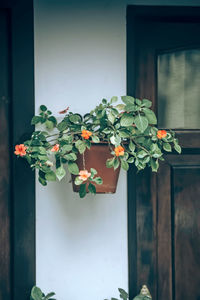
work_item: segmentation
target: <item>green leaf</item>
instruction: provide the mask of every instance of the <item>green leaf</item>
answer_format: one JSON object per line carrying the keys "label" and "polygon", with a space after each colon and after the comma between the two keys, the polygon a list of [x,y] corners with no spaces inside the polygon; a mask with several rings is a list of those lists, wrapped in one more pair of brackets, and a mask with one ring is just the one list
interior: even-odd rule
{"label": "green leaf", "polygon": [[135,101],[138,106],[141,106],[142,102],[141,100],[136,98]]}
{"label": "green leaf", "polygon": [[152,105],[152,101],[151,101],[147,99],[142,99],[142,103],[145,107],[150,108]]}
{"label": "green leaf", "polygon": [[119,161],[116,157],[114,160],[114,170],[116,170],[119,166]]}
{"label": "green leaf", "polygon": [[86,183],[82,184],[81,183],[79,192],[80,198],[84,198],[86,194]]}
{"label": "green leaf", "polygon": [[113,96],[111,99],[110,104],[116,103],[118,101],[118,97],[117,96]]}
{"label": "green leaf", "polygon": [[86,149],[86,145],[83,141],[79,140],[77,141],[76,141],[75,145],[78,150],[79,150],[80,154],[83,154]]}
{"label": "green leaf", "polygon": [[114,165],[115,157],[107,159],[106,164],[107,169],[108,168],[112,168]]}
{"label": "green leaf", "polygon": [[129,148],[131,152],[134,152],[135,150],[135,145],[131,140],[129,143]]}
{"label": "green leaf", "polygon": [[56,181],[56,174],[52,171],[49,172],[45,174],[45,179],[48,181]]}
{"label": "green leaf", "polygon": [[135,102],[135,98],[130,96],[122,96],[121,98],[124,103],[127,104],[134,104]]}
{"label": "green leaf", "polygon": [[43,293],[42,293],[41,289],[36,286],[34,286],[31,291],[31,297],[35,300],[42,300],[43,297]]}
{"label": "green leaf", "polygon": [[[47,294],[45,297],[44,300],[51,300],[50,298],[56,294],[53,292]],[[52,300],[54,300],[52,299]]]}
{"label": "green leaf", "polygon": [[131,126],[134,122],[134,118],[131,114],[125,113],[124,113],[120,120],[120,125],[126,127]]}
{"label": "green leaf", "polygon": [[82,120],[80,115],[78,114],[73,114],[69,116],[69,120],[73,123],[76,124],[81,122],[81,120]]}
{"label": "green leaf", "polygon": [[41,105],[40,108],[41,111],[45,112],[47,109],[48,108],[44,105]]}
{"label": "green leaf", "polygon": [[154,160],[152,157],[150,161],[150,165],[151,167],[153,172],[157,172],[159,165],[158,160]]}
{"label": "green leaf", "polygon": [[75,153],[71,153],[64,155],[64,158],[67,160],[76,161],[77,159],[77,157]]}
{"label": "green leaf", "polygon": [[40,123],[42,119],[40,116],[34,116],[31,121],[31,125],[34,125]]}
{"label": "green leaf", "polygon": [[121,142],[121,138],[118,136],[112,136],[110,139],[111,143],[114,145],[119,145]]}
{"label": "green leaf", "polygon": [[97,174],[97,171],[93,168],[90,169],[92,179],[94,176],[95,175]]}
{"label": "green leaf", "polygon": [[111,113],[112,111],[113,115],[118,116],[119,113],[117,109],[115,108],[111,108]]}
{"label": "green leaf", "polygon": [[146,117],[148,120],[149,124],[153,124],[153,125],[157,124],[157,120],[156,116],[154,112],[148,108],[143,108],[143,112],[144,112]]}
{"label": "green leaf", "polygon": [[120,109],[120,111],[125,109],[125,105],[123,104],[119,104],[115,106],[119,111]]}
{"label": "green leaf", "polygon": [[102,132],[106,134],[109,134],[111,132],[109,128],[105,128]]}
{"label": "green leaf", "polygon": [[130,132],[128,130],[124,129],[120,129],[119,132],[120,137],[125,138],[129,138],[130,134]]}
{"label": "green leaf", "polygon": [[110,112],[108,115],[108,120],[112,123],[110,124],[114,124],[115,120],[115,116]]}
{"label": "green leaf", "polygon": [[172,148],[170,144],[168,143],[163,143],[163,149],[168,152],[171,152],[172,150]]}
{"label": "green leaf", "polygon": [[154,144],[151,145],[150,150],[151,153],[154,158],[158,158],[162,156],[162,152],[158,146],[158,145],[154,143]]}
{"label": "green leaf", "polygon": [[98,136],[93,135],[92,137],[92,141],[95,143],[99,143],[100,141]]}
{"label": "green leaf", "polygon": [[79,169],[77,164],[73,162],[69,161],[68,164],[68,169],[71,174],[78,175],[79,173]]}
{"label": "green leaf", "polygon": [[147,156],[149,154],[145,151],[143,150],[139,150],[141,151],[137,152],[137,157],[139,158],[143,158]]}
{"label": "green leaf", "polygon": [[101,177],[96,177],[91,181],[93,181],[97,184],[100,185],[104,182],[103,181]]}
{"label": "green leaf", "polygon": [[40,183],[44,186],[48,185],[47,184],[46,180],[43,178],[39,176],[38,179]]}
{"label": "green leaf", "polygon": [[45,155],[38,155],[38,159],[42,161],[47,161],[48,159],[49,158]]}
{"label": "green leaf", "polygon": [[126,161],[129,163],[133,163],[134,161],[134,157],[128,157],[130,158]]}
{"label": "green leaf", "polygon": [[137,108],[135,104],[128,104],[125,106],[125,110],[128,112],[132,112],[138,110],[135,108]]}
{"label": "green leaf", "polygon": [[128,162],[122,159],[121,160],[121,164],[122,168],[126,171],[128,171],[129,167],[129,166]]}
{"label": "green leaf", "polygon": [[89,183],[88,187],[88,191],[92,194],[96,194],[96,187],[91,183]]}
{"label": "green leaf", "polygon": [[54,127],[54,123],[52,121],[46,120],[45,123],[47,129],[52,130]]}
{"label": "green leaf", "polygon": [[56,177],[57,177],[60,182],[66,174],[66,172],[63,166],[61,165],[60,167],[56,169]]}
{"label": "green leaf", "polygon": [[75,179],[75,184],[78,185],[82,184],[83,182],[84,181],[80,179],[78,175]]}
{"label": "green leaf", "polygon": [[64,145],[62,148],[62,153],[64,153],[68,152],[72,150],[72,145]]}
{"label": "green leaf", "polygon": [[28,155],[25,156],[25,157],[28,163],[31,164],[32,162],[32,160],[30,156]]}
{"label": "green leaf", "polygon": [[43,147],[39,147],[38,149],[40,154],[45,155],[47,154],[45,153],[47,153],[45,148]]}
{"label": "green leaf", "polygon": [[120,298],[122,298],[124,300],[128,300],[129,296],[127,292],[124,290],[120,288],[118,289],[120,293]]}
{"label": "green leaf", "polygon": [[65,120],[62,120],[57,126],[58,130],[60,131],[64,131],[68,126],[68,125]]}
{"label": "green leaf", "polygon": [[47,119],[52,122],[53,122],[55,126],[57,125],[57,121],[55,117],[53,116],[51,116]]}
{"label": "green leaf", "polygon": [[181,148],[176,142],[174,145],[174,149],[180,154],[181,152]]}
{"label": "green leaf", "polygon": [[148,126],[148,121],[146,117],[142,116],[139,114],[134,118],[134,120],[135,124],[139,131],[141,131],[143,133],[146,129]]}

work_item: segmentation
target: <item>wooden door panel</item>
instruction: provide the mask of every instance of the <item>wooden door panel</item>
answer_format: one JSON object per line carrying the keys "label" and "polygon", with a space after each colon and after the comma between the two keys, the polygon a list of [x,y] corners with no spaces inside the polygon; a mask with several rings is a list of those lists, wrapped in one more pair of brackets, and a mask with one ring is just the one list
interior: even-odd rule
{"label": "wooden door panel", "polygon": [[[175,130],[183,150],[181,155],[171,154],[166,156],[166,161],[161,164],[158,174],[153,174],[148,169],[136,174],[134,168],[130,169],[128,177],[128,196],[129,252],[129,274],[130,296],[136,294],[143,284],[148,284],[154,300],[200,300],[200,294],[198,286],[200,279],[200,177],[200,129],[183,129]],[[128,94],[141,98],[150,98],[153,102],[153,109],[157,113],[158,102],[157,81],[158,83],[157,61],[158,55],[169,51],[200,48],[200,8],[178,7],[164,7],[134,6],[128,8],[127,38],[128,56],[127,60],[128,78]]]}
{"label": "wooden door panel", "polygon": [[186,299],[200,300],[200,294],[199,286],[200,278],[200,161],[198,167],[196,162],[194,160],[194,165],[185,167],[175,167],[173,171],[174,183],[173,181],[174,189],[173,213],[174,223],[173,233],[174,239],[174,245],[173,249],[174,255],[174,267],[173,265],[174,273],[175,289],[174,293],[177,300]]}
{"label": "wooden door panel", "polygon": [[200,295],[198,287],[200,280],[200,261],[199,257],[200,249],[200,197],[200,155],[182,155],[181,159],[177,159],[175,155],[166,158],[168,162],[161,165],[157,178],[157,188],[158,192],[157,203],[158,211],[157,234],[157,248],[158,258],[157,262],[158,274],[158,299],[173,299],[175,300],[190,299],[198,300]]}

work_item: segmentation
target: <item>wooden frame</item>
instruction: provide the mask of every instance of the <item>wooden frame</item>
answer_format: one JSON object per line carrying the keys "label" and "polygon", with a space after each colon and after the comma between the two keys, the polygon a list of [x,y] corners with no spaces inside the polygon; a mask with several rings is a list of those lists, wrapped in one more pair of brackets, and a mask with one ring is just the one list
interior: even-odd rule
{"label": "wooden frame", "polygon": [[35,190],[35,181],[34,174],[23,160],[17,160],[13,153],[15,144],[22,142],[27,134],[31,132],[30,120],[34,114],[34,45],[33,22],[33,0],[20,0],[16,1],[6,0],[0,2],[0,8],[7,9],[10,16],[10,38],[11,50],[10,55],[11,65],[10,70],[11,78],[11,114],[10,118],[11,124],[11,149],[10,153],[11,161],[11,292],[12,290],[11,299],[16,300],[24,300],[29,298],[31,288],[35,283]]}
{"label": "wooden frame", "polygon": [[[158,206],[157,201],[158,193],[155,193],[159,179],[155,174],[151,174],[150,170],[146,169],[136,175],[135,167],[131,167],[128,173],[128,246],[129,268],[129,287],[130,299],[139,292],[138,286],[141,282],[146,283],[146,276],[151,284],[152,294],[160,300],[157,283],[153,278],[158,279],[158,247],[155,237],[159,238],[158,225]],[[133,30],[145,22],[163,21],[170,22],[173,20],[176,22],[182,21],[191,22],[200,22],[200,7],[163,6],[142,6],[132,5],[127,7],[127,94],[139,97],[143,92],[142,87],[138,93],[138,87],[141,77],[136,74],[136,66],[138,62],[136,58],[137,50],[137,46],[135,42],[141,32],[139,33]],[[200,143],[199,134],[199,130],[187,130],[176,132],[183,148],[183,154],[199,154]],[[153,107],[156,111],[156,93],[155,89],[156,83],[155,73],[154,71],[148,83],[151,97],[153,101]],[[146,275],[141,274],[140,269],[145,270]],[[144,213],[148,224],[144,223]],[[143,97],[148,98],[148,94]],[[145,228],[149,228],[148,233]],[[143,74],[145,79],[145,71]],[[167,172],[167,167],[164,172]],[[169,155],[168,157],[174,157]]]}

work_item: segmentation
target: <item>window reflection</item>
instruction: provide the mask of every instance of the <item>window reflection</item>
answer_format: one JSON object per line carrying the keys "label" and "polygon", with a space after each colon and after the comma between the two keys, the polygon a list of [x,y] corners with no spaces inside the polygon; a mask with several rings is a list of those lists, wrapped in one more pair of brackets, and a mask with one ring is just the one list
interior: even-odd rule
{"label": "window reflection", "polygon": [[190,50],[178,51],[171,53],[167,53],[158,55],[158,126],[161,128],[188,129],[200,129],[200,49]]}

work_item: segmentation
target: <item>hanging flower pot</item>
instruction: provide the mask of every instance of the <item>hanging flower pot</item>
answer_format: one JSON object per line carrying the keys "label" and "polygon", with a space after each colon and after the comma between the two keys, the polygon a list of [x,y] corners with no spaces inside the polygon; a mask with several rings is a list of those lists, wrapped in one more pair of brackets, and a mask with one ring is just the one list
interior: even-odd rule
{"label": "hanging flower pot", "polygon": [[[103,183],[101,184],[94,184],[96,188],[96,193],[115,193],[116,191],[117,184],[120,170],[120,165],[115,171],[114,168],[107,168],[106,166],[106,162],[107,160],[112,158],[111,151],[110,147],[109,147],[108,143],[100,143],[98,144],[92,144],[91,148],[86,150],[83,154],[78,154],[76,162],[79,168],[79,170],[89,170],[93,168],[97,171],[98,177],[99,175],[102,179]],[[72,175],[72,177],[73,191],[78,192],[79,192],[80,188],[80,186],[75,184],[75,175]]]}
{"label": "hanging flower pot", "polygon": [[21,144],[15,146],[15,154],[26,159],[32,169],[37,169],[39,181],[42,185],[46,186],[49,181],[62,180],[66,174],[65,164],[72,175],[74,191],[78,191],[81,199],[89,192],[93,194],[98,193],[115,193],[120,169],[120,165],[127,172],[130,164],[134,164],[139,171],[149,166],[153,172],[157,172],[159,165],[159,161],[163,160],[163,153],[175,151],[181,153],[181,148],[173,131],[160,130],[156,127],[157,121],[155,114],[150,108],[152,103],[147,99],[139,99],[129,96],[121,96],[122,104],[115,105],[118,99],[114,95],[109,102],[105,99],[91,111],[83,116],[77,113],[70,112],[68,107],[58,113],[64,114],[63,119],[58,121],[47,108],[45,105],[41,105],[39,115],[32,118],[32,125],[43,124],[43,130],[36,129],[32,134],[30,139]]}

